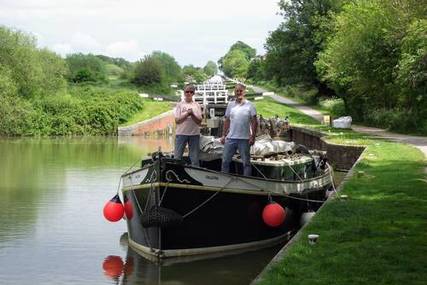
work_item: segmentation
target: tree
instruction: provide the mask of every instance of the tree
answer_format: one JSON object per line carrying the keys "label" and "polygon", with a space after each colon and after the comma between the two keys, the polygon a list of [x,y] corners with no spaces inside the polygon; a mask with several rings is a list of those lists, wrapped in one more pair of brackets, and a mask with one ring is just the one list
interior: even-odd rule
{"label": "tree", "polygon": [[52,52],[42,49],[38,49],[36,43],[36,39],[31,35],[18,31],[13,30],[0,26],[0,69],[1,77],[7,78],[14,87],[18,95],[29,98],[38,95],[46,95],[56,93],[66,87],[64,77],[66,73],[65,63],[59,56]]}
{"label": "tree", "polygon": [[84,55],[86,54],[79,53],[75,54],[67,55],[66,59],[69,69],[69,81],[77,83],[86,82],[102,82],[106,80],[107,74],[105,63],[98,57],[94,55],[90,54]]}
{"label": "tree", "polygon": [[245,78],[249,67],[249,61],[246,56],[246,55],[243,51],[236,49],[234,49],[224,57],[223,64],[223,70],[224,74],[230,77],[241,78]]}
{"label": "tree", "polygon": [[150,55],[153,59],[158,61],[161,67],[163,75],[164,75],[165,84],[168,84],[179,81],[182,79],[182,72],[181,68],[177,62],[176,62],[175,58],[168,54],[160,51],[155,51]]}
{"label": "tree", "polygon": [[204,73],[202,68],[193,66],[194,65],[188,65],[183,67],[183,75],[185,80],[189,82],[198,83],[200,83],[206,80],[207,79],[207,75]]}
{"label": "tree", "polygon": [[265,62],[262,57],[254,57],[250,62],[247,73],[247,77],[248,79],[252,79],[256,81],[264,80],[266,78],[265,74],[264,69]]}
{"label": "tree", "polygon": [[[396,72],[397,82],[401,91],[400,101],[403,106],[404,104],[405,109],[410,110],[412,124],[415,129],[419,129],[419,127],[422,123],[420,118],[427,119],[427,20],[423,19],[415,19],[410,25],[402,41],[401,54]],[[427,132],[427,123],[424,127]]]}
{"label": "tree", "polygon": [[143,86],[147,86],[160,85],[163,79],[162,68],[160,62],[152,56],[149,55],[144,57],[144,59],[137,62],[135,68],[133,82],[138,85]]}
{"label": "tree", "polygon": [[421,111],[425,104],[425,93],[426,77],[425,73],[426,61],[427,26],[422,22],[425,15],[426,9],[422,2],[411,0],[390,1],[386,0],[363,0],[346,5],[341,13],[336,16],[336,32],[327,42],[316,63],[317,70],[322,79],[326,82],[342,96],[351,115],[356,119],[384,127],[403,126],[408,128],[416,129],[417,121],[425,120],[425,113]]}
{"label": "tree", "polygon": [[66,81],[65,79],[68,75],[69,70],[68,70],[66,62],[59,56],[55,53],[46,49],[42,49],[37,53],[41,68],[43,72],[40,79],[40,85],[43,89],[46,94],[53,94],[60,90],[66,89]]}
{"label": "tree", "polygon": [[232,45],[227,53],[222,57],[218,60],[219,68],[225,72],[224,69],[224,61],[227,56],[232,52],[237,50],[241,52],[246,60],[246,62],[248,62],[253,58],[256,56],[256,50],[245,43],[241,41],[238,41]]}
{"label": "tree", "polygon": [[203,68],[204,73],[208,76],[210,77],[218,73],[218,68],[215,62],[211,61],[208,61],[206,65]]}
{"label": "tree", "polygon": [[245,43],[241,41],[237,41],[237,42],[233,44],[230,48],[230,51],[237,50],[239,50],[243,52],[244,53],[247,60],[250,60],[256,56],[256,49],[251,47]]}
{"label": "tree", "polygon": [[325,40],[331,33],[333,26],[331,19],[334,13],[340,11],[342,4],[345,0],[281,0],[279,3],[280,9],[285,20],[276,30],[271,33],[267,40],[265,47],[267,51],[266,58],[266,73],[277,81],[281,85],[296,83],[306,83],[319,85],[319,83],[314,65],[318,52],[322,50]]}

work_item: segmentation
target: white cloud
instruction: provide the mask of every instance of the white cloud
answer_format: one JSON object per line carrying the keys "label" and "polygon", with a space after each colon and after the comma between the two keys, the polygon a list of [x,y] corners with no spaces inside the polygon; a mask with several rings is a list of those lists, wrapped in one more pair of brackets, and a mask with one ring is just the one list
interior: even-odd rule
{"label": "white cloud", "polygon": [[275,30],[283,19],[275,13],[279,11],[276,0],[218,0],[214,1],[198,0],[175,1],[171,0],[73,0],[0,0],[0,24],[15,28],[38,35],[40,45],[53,49],[61,54],[70,52],[101,53],[134,60],[154,50],[159,50],[167,52],[174,56],[180,64],[204,65],[208,60],[218,60],[236,40],[247,41],[262,54],[262,48],[269,31]]}
{"label": "white cloud", "polygon": [[105,49],[105,54],[112,57],[124,57],[129,59],[133,61],[135,61],[143,57],[146,53],[142,51],[142,50],[139,45],[135,40],[130,40],[128,41],[124,41],[114,42],[108,45]]}
{"label": "white cloud", "polygon": [[69,44],[63,43],[57,43],[59,44],[54,44],[51,48],[53,51],[65,57],[68,54],[72,53],[72,48]]}
{"label": "white cloud", "polygon": [[72,47],[74,50],[78,50],[82,52],[95,52],[95,53],[101,50],[102,45],[92,36],[88,34],[77,32],[72,37],[70,43]]}

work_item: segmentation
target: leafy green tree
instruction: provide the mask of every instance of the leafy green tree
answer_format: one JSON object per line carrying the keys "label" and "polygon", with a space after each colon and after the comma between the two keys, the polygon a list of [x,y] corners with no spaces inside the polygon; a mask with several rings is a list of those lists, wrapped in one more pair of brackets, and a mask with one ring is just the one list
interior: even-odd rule
{"label": "leafy green tree", "polygon": [[332,15],[340,10],[340,8],[345,0],[282,0],[278,3],[285,20],[276,30],[272,32],[268,38],[265,46],[267,51],[266,58],[266,72],[268,76],[275,79],[279,85],[283,85],[295,83],[302,83],[319,84],[314,64],[318,53],[323,47],[325,39],[329,36],[333,27]]}
{"label": "leafy green tree", "polygon": [[97,57],[106,63],[113,64],[125,70],[130,69],[132,65],[130,62],[122,58],[115,58],[103,55],[96,55],[96,57]]}
{"label": "leafy green tree", "polygon": [[67,55],[66,59],[69,69],[69,80],[76,83],[87,82],[102,82],[106,80],[107,74],[105,64],[100,58],[94,55],[90,54],[85,55],[81,53]]}
{"label": "leafy green tree", "polygon": [[242,51],[238,49],[234,49],[224,57],[223,63],[223,67],[222,69],[225,75],[236,78],[242,78],[240,79],[246,78],[246,76],[249,66],[249,61],[246,56],[246,54]]}
{"label": "leafy green tree", "polygon": [[410,25],[402,42],[401,53],[396,73],[397,79],[401,92],[400,101],[411,114],[412,124],[415,129],[421,128],[425,128],[424,132],[427,131],[427,124],[420,126],[423,123],[418,121],[422,117],[426,122],[427,116],[427,20],[423,19],[415,19]]}
{"label": "leafy green tree", "polygon": [[216,63],[212,61],[208,61],[206,65],[203,68],[204,73],[208,76],[210,77],[216,74],[217,74],[218,70],[217,64]]}
{"label": "leafy green tree", "polygon": [[37,53],[40,64],[42,70],[40,86],[41,86],[46,94],[53,94],[57,92],[66,88],[66,82],[65,78],[67,77],[69,71],[66,63],[63,59],[53,52],[46,49],[42,49]]}
{"label": "leafy green tree", "polygon": [[321,78],[326,82],[342,96],[351,115],[358,120],[384,127],[413,129],[417,128],[417,121],[425,120],[425,112],[421,111],[424,104],[425,93],[426,27],[422,20],[425,16],[426,8],[421,1],[405,0],[397,1],[375,0],[362,0],[344,5],[344,10],[336,17],[336,32],[327,42],[324,51],[320,53],[316,66]]}
{"label": "leafy green tree", "polygon": [[162,68],[160,61],[150,55],[144,57],[144,59],[137,62],[135,68],[133,82],[140,86],[160,85],[163,79]]}
{"label": "leafy green tree", "polygon": [[265,72],[264,68],[265,62],[262,57],[254,57],[250,62],[247,73],[247,77],[248,79],[252,79],[256,81],[258,81],[266,79]]}
{"label": "leafy green tree", "polygon": [[64,78],[66,71],[63,60],[57,55],[46,50],[41,50],[37,48],[36,39],[32,36],[28,34],[10,29],[0,26],[0,67],[0,72],[6,72],[3,77],[8,77],[16,88],[16,93],[24,97],[30,97],[40,95],[47,95],[51,93],[55,93],[65,87]]}
{"label": "leafy green tree", "polygon": [[165,84],[168,84],[182,80],[182,72],[181,68],[177,62],[176,62],[175,58],[168,54],[164,52],[159,51],[155,51],[150,55],[153,59],[158,61],[161,67],[163,75],[164,75]]}
{"label": "leafy green tree", "polygon": [[224,69],[224,61],[227,56],[231,53],[236,50],[242,52],[247,62],[248,62],[253,58],[256,56],[256,50],[245,43],[241,41],[237,41],[237,42],[233,44],[225,55],[218,60],[219,68],[225,72]]}
{"label": "leafy green tree", "polygon": [[203,72],[203,69],[199,67],[195,67],[194,65],[187,65],[183,67],[183,75],[185,80],[189,82],[196,83],[200,83],[206,80],[207,79],[207,75]]}
{"label": "leafy green tree", "polygon": [[242,51],[245,55],[246,59],[249,60],[255,57],[256,55],[256,49],[251,47],[245,43],[241,41],[237,41],[237,42],[233,44],[230,48],[230,51],[237,50],[238,50]]}
{"label": "leafy green tree", "polygon": [[0,97],[13,96],[17,95],[17,88],[16,83],[13,79],[12,75],[12,71],[8,66],[2,65],[0,63]]}
{"label": "leafy green tree", "polygon": [[109,63],[108,62],[105,66],[107,75],[109,79],[115,78],[119,78],[123,76],[124,71],[123,68],[122,68],[117,65]]}
{"label": "leafy green tree", "polygon": [[115,78],[119,78],[124,79],[128,81],[131,81],[133,74],[133,64],[128,61],[122,58],[115,58],[103,55],[95,55],[104,62],[107,75],[108,79]]}

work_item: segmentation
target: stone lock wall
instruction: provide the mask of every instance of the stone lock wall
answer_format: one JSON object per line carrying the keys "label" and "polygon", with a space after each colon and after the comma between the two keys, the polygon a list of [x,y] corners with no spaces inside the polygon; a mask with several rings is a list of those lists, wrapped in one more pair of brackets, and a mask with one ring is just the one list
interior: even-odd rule
{"label": "stone lock wall", "polygon": [[152,118],[127,127],[118,127],[118,136],[147,136],[151,137],[156,136],[154,137],[161,136],[169,136],[174,134],[175,128],[175,120],[173,111],[169,111],[162,114]]}
{"label": "stone lock wall", "polygon": [[349,170],[357,160],[365,148],[361,146],[350,146],[334,144],[327,142],[322,138],[325,135],[320,132],[297,127],[291,127],[290,132],[290,140],[295,142],[295,143],[304,145],[310,149],[322,150],[327,152],[328,161],[332,164],[335,169],[345,170]]}

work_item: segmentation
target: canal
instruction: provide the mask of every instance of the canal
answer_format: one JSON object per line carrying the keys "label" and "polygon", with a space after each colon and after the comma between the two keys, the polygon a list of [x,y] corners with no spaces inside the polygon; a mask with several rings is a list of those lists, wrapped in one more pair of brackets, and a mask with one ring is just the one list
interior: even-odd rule
{"label": "canal", "polygon": [[147,261],[133,252],[126,244],[126,222],[110,223],[104,220],[102,210],[105,202],[112,197],[117,190],[120,175],[143,156],[158,149],[171,150],[172,143],[169,139],[151,140],[135,137],[123,139],[99,137],[88,138],[12,139],[0,139],[0,217],[0,284],[218,284],[249,284],[280,249],[279,247],[234,256],[191,262],[167,264],[160,266]]}

